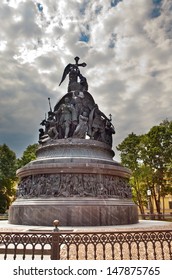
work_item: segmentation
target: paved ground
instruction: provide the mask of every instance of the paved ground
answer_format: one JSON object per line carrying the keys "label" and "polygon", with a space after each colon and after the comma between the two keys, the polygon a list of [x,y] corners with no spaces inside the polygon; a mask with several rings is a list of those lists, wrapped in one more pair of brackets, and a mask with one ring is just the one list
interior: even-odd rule
{"label": "paved ground", "polygon": [[[113,230],[121,229],[119,230],[126,229],[130,229],[130,230],[134,229],[155,228],[167,228],[172,229],[172,222],[163,221],[151,220],[140,220],[139,223],[130,225],[120,225],[112,226],[88,227],[63,227],[59,226],[59,229],[62,230],[69,231],[67,230],[77,231],[88,230],[92,231],[97,230],[104,230],[102,231],[109,230]],[[53,225],[48,227],[46,226],[36,226],[20,225],[8,224],[10,223],[6,220],[1,220],[0,223],[0,231],[24,231],[28,231],[35,230],[33,231],[40,230],[53,230]]]}

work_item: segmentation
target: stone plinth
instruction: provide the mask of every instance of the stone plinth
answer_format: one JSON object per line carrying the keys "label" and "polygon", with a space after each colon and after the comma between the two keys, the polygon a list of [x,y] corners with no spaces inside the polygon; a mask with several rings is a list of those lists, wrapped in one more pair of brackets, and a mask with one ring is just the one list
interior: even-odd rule
{"label": "stone plinth", "polygon": [[133,224],[138,222],[137,210],[137,206],[128,200],[110,199],[86,198],[74,198],[66,198],[64,199],[50,199],[48,200],[44,199],[20,200],[16,201],[13,205],[13,210],[10,216],[10,223],[18,224],[33,225],[52,226],[52,221],[56,219],[60,220],[60,226],[101,226],[116,225]]}
{"label": "stone plinth", "polygon": [[131,201],[131,190],[128,184],[128,180],[131,174],[129,170],[113,160],[114,153],[109,145],[98,141],[87,139],[79,139],[69,138],[67,139],[55,140],[40,146],[37,152],[37,159],[18,170],[17,174],[21,180],[18,191],[18,198],[12,205],[9,212],[9,222],[15,224],[38,225],[52,225],[53,220],[58,219],[61,226],[98,226],[128,224],[138,223],[137,206]]}

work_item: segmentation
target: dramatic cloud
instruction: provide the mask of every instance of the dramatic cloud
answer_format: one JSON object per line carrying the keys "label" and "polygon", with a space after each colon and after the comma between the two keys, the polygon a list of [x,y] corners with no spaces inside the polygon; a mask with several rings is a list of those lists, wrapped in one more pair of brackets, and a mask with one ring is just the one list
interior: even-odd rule
{"label": "dramatic cloud", "polygon": [[134,132],[139,134],[146,133],[153,125],[157,125],[165,118],[172,119],[171,111],[172,99],[171,89],[172,85],[172,12],[172,0],[112,0],[95,1],[91,0],[43,0],[39,2],[35,0],[5,0],[1,2],[0,17],[0,58],[1,62],[0,77],[0,144],[5,143],[11,147],[19,157],[28,145],[38,141],[38,131],[40,122],[48,110],[48,97],[51,97],[52,108],[60,98],[65,94],[67,89],[67,81],[58,87],[65,65],[74,62],[73,58],[77,55],[88,64],[82,70],[82,74],[87,77],[90,92],[102,111],[108,116],[111,112],[116,132],[114,139],[114,149],[116,153],[116,159],[120,160],[115,148],[129,133]]}

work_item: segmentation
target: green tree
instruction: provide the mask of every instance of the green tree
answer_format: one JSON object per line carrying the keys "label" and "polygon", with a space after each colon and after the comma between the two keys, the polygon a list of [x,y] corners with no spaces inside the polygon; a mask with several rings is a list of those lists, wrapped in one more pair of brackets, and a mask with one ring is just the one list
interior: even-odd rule
{"label": "green tree", "polygon": [[4,144],[0,146],[0,213],[5,213],[5,212],[8,208],[14,195],[15,195],[15,191],[16,173],[17,166],[16,163],[16,157],[15,153],[11,150],[9,148],[6,144]]}
{"label": "green tree", "polygon": [[140,159],[140,146],[141,136],[138,136],[132,132],[132,133],[127,136],[122,142],[122,143],[117,146],[117,151],[118,149],[121,153],[120,155],[121,157],[121,162],[127,167],[132,170],[132,171],[137,170]]}
{"label": "green tree", "polygon": [[[151,183],[152,179],[152,171],[149,166],[145,166],[144,164],[139,164],[138,168],[137,170],[133,172],[131,179],[131,183],[133,194],[133,199],[134,201],[139,207],[141,214],[144,214],[144,207],[145,205],[149,209],[152,214],[154,210],[153,207],[153,202],[151,198],[148,198],[147,193],[147,192],[150,188]],[[134,185],[133,183],[134,181]]]}
{"label": "green tree", "polygon": [[132,133],[130,134],[123,140],[121,144],[119,144],[117,148],[121,153],[121,163],[132,171],[132,175],[130,180],[130,184],[132,188],[132,192],[133,200],[138,206],[140,210],[141,214],[144,214],[144,207],[146,204],[146,193],[145,186],[143,178],[143,173],[144,175],[145,170],[143,170],[143,166],[141,164],[140,149],[140,145],[142,137],[143,136],[137,136],[136,134]]}
{"label": "green tree", "polygon": [[36,151],[38,147],[38,144],[32,144],[34,145],[29,145],[23,153],[22,157],[21,158],[17,160],[18,164],[18,168],[20,168],[28,163],[33,160],[36,159]]}
{"label": "green tree", "polygon": [[117,148],[121,153],[121,158],[122,164],[131,169],[132,173],[131,183],[133,192],[133,199],[138,205],[140,209],[141,213],[143,213],[143,204],[144,206],[147,199],[146,194],[148,189],[150,189],[152,194],[150,201],[150,210],[152,214],[154,210],[153,207],[153,200],[155,201],[156,209],[157,213],[161,213],[160,205],[160,201],[161,197],[164,198],[166,194],[172,193],[172,184],[171,180],[172,168],[172,121],[165,120],[157,126],[152,127],[148,133],[141,136],[137,136],[137,135],[133,133],[128,135],[123,141]]}
{"label": "green tree", "polygon": [[170,173],[169,171],[169,167],[171,163],[172,147],[172,121],[164,120],[160,125],[152,127],[148,133],[142,138],[141,157],[145,165],[150,167],[152,171],[152,180],[150,186],[152,193],[153,199],[154,197],[157,212],[161,214],[160,201],[162,196],[163,200],[166,195],[171,192],[171,187],[169,183],[168,185]]}

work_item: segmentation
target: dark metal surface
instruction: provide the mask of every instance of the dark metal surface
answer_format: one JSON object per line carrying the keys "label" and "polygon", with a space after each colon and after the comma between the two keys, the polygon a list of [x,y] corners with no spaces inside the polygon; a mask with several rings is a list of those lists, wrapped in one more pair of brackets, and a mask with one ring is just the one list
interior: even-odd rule
{"label": "dark metal surface", "polygon": [[57,259],[70,260],[97,260],[95,259],[114,260],[171,260],[172,258],[172,230],[140,231],[135,230],[131,231],[100,232],[62,232],[64,231],[54,232],[0,232],[0,253],[4,260],[11,258],[15,260],[19,256],[26,260],[29,254],[33,260],[37,257],[40,259],[45,259],[45,256],[49,256],[49,259],[53,260]]}

